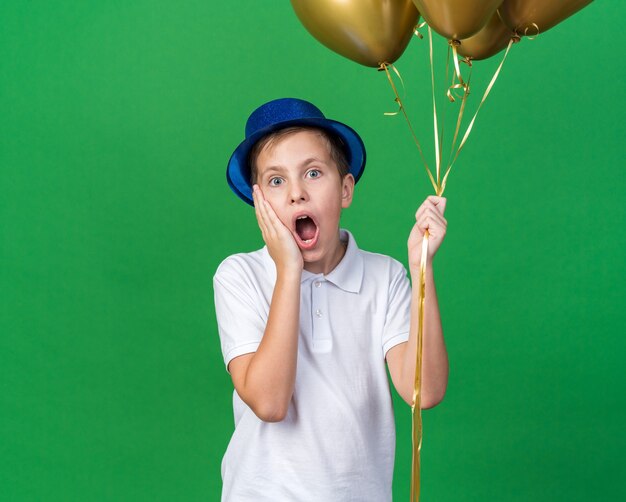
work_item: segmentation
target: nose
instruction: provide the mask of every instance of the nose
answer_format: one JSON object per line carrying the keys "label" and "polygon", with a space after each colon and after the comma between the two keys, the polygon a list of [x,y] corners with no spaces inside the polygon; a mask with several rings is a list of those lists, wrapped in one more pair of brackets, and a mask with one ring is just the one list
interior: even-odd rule
{"label": "nose", "polygon": [[290,186],[289,196],[291,204],[308,201],[308,195],[305,188],[301,183],[297,181],[293,181]]}

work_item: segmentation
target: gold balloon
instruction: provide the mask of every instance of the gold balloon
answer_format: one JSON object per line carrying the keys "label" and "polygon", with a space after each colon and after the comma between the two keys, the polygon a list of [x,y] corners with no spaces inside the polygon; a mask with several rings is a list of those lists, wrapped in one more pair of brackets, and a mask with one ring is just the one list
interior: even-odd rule
{"label": "gold balloon", "polygon": [[440,34],[448,39],[457,40],[465,39],[475,34],[486,25],[503,0],[412,0],[417,8],[430,27]]}
{"label": "gold balloon", "polygon": [[486,59],[498,53],[506,47],[511,39],[516,36],[502,21],[496,11],[485,26],[476,34],[470,38],[461,40],[461,44],[456,48],[459,55],[476,60]]}
{"label": "gold balloon", "polygon": [[526,34],[531,35],[542,33],[546,31],[589,4],[593,0],[505,0],[498,10],[502,20],[509,28],[515,31],[521,36]]}
{"label": "gold balloon", "polygon": [[307,30],[321,43],[332,50],[356,62],[366,66],[377,67],[382,63],[392,63],[400,57],[412,37],[420,15],[411,0],[290,0],[298,17]]}

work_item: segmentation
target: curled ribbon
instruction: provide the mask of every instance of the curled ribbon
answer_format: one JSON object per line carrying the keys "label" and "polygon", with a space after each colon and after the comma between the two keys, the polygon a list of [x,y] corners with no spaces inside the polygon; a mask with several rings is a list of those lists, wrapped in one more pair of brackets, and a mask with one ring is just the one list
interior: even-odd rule
{"label": "curled ribbon", "polygon": [[423,22],[417,25],[414,30],[414,34],[420,39],[423,39],[423,35],[418,31],[426,25],[426,21],[423,21]]}
{"label": "curled ribbon", "polygon": [[[523,35],[529,40],[534,40],[540,33],[539,27],[536,23],[532,23],[532,25],[535,29],[536,33],[533,35],[528,35],[529,28],[528,26],[524,29],[524,33]],[[519,39],[519,36],[516,32],[516,34]]]}

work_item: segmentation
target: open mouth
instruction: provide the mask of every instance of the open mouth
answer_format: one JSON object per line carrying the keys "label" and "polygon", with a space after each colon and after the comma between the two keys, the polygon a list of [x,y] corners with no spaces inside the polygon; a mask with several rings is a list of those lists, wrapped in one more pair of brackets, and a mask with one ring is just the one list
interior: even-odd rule
{"label": "open mouth", "polygon": [[296,216],[295,223],[295,233],[300,247],[306,249],[313,247],[317,241],[319,233],[319,228],[316,223],[312,218],[312,217],[306,214],[301,214]]}

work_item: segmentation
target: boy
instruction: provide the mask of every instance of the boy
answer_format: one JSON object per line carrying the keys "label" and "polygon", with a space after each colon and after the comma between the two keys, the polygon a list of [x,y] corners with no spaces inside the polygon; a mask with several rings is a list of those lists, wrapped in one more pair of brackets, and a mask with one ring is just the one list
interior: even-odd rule
{"label": "boy", "polygon": [[[365,167],[365,150],[359,135],[345,124],[325,118],[321,111],[306,101],[288,98],[267,102],[252,113],[246,125],[246,139],[235,149],[227,169],[227,181],[236,195],[253,207],[266,246],[258,251],[233,255],[221,263],[214,277],[215,305],[224,359],[235,388],[233,395],[235,430],[222,462],[223,501],[322,502],[366,501],[379,502],[391,501],[395,438],[393,410],[385,365],[386,360],[395,387],[406,402],[412,403],[417,331],[417,285],[412,291],[403,265],[389,257],[360,250],[350,232],[339,228],[341,210],[351,205],[354,187]],[[445,199],[431,196],[420,206],[408,242],[410,273],[417,284],[423,232],[430,230],[423,346],[422,408],[434,407],[443,397],[447,385],[448,361],[440,322],[431,261],[446,232]]]}

